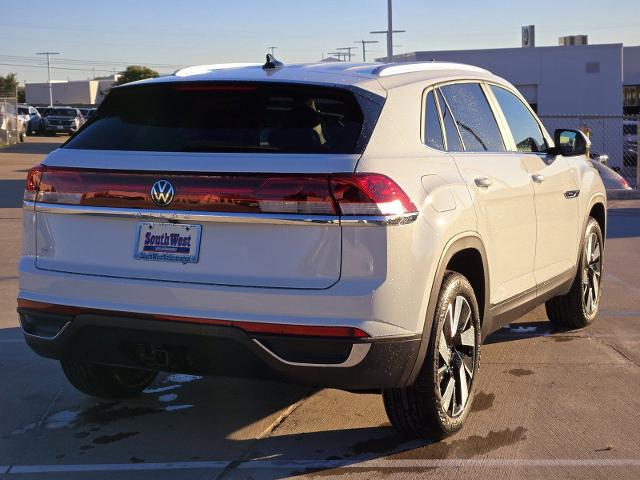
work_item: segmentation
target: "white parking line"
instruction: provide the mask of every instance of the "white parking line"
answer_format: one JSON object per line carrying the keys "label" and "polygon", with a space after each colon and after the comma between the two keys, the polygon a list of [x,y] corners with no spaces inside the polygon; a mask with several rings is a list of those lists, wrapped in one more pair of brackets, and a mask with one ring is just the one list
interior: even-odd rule
{"label": "white parking line", "polygon": [[[432,468],[531,468],[583,468],[587,467],[632,468],[640,468],[640,459],[433,459],[395,460],[389,459],[367,460],[357,463],[352,458],[343,460],[257,460],[244,462],[236,466],[237,469],[289,469],[328,469],[343,468],[356,470],[378,468],[382,469],[405,468],[425,469]],[[7,469],[1,473],[10,474],[28,474],[90,472],[118,472],[211,469],[224,469],[233,462],[227,461],[191,461],[183,462],[116,464],[23,465],[16,465],[9,467],[0,467]]]}

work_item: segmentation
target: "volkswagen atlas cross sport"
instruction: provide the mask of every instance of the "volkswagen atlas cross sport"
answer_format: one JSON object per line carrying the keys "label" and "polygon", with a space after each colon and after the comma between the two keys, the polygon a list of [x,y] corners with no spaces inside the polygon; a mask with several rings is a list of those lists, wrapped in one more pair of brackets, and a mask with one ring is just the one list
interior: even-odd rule
{"label": "volkswagen atlas cross sport", "polygon": [[20,263],[19,315],[27,343],[40,355],[59,360],[68,380],[81,392],[100,397],[125,397],[141,393],[161,371],[272,379],[351,390],[381,390],[392,425],[411,436],[443,437],[459,429],[468,415],[476,387],[482,340],[502,325],[545,303],[549,320],[564,327],[584,327],[593,321],[598,311],[606,218],[606,198],[601,180],[584,155],[589,141],[577,130],[561,130],[552,139],[524,99],[511,84],[483,69],[451,63],[387,64],[311,64],[286,66],[269,57],[266,64],[191,67],[169,76],[113,88],[95,114],[78,133],[29,172],[24,197],[24,250]]}

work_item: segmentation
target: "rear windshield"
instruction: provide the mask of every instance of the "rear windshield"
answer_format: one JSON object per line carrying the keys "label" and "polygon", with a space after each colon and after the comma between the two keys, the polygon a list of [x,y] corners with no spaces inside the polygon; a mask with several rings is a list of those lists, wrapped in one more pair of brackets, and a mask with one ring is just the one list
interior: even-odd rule
{"label": "rear windshield", "polygon": [[359,153],[358,146],[363,123],[363,114],[353,93],[335,88],[276,84],[210,83],[173,83],[125,87],[113,90],[81,131],[66,144],[65,148],[111,150],[181,152],[253,152],[278,153]]}

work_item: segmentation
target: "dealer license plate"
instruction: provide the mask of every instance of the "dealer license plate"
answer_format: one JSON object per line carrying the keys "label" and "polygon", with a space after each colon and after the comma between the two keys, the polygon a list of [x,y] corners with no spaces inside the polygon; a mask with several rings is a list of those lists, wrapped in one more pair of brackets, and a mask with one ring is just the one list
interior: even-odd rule
{"label": "dealer license plate", "polygon": [[148,222],[138,223],[138,234],[134,258],[140,260],[182,263],[198,263],[201,232],[201,226],[180,224]]}

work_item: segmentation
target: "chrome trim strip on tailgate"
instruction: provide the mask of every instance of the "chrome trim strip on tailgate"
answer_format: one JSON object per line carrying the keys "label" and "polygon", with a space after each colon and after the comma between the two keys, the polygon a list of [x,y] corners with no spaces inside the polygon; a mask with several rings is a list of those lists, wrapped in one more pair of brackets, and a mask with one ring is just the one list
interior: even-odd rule
{"label": "chrome trim strip on tailgate", "polygon": [[157,220],[173,222],[186,221],[223,223],[247,223],[296,225],[359,226],[400,225],[411,223],[417,219],[418,213],[384,216],[357,216],[349,217],[314,215],[255,213],[237,213],[139,209],[121,208],[39,203],[24,200],[23,207],[40,213],[134,218],[144,220]]}

